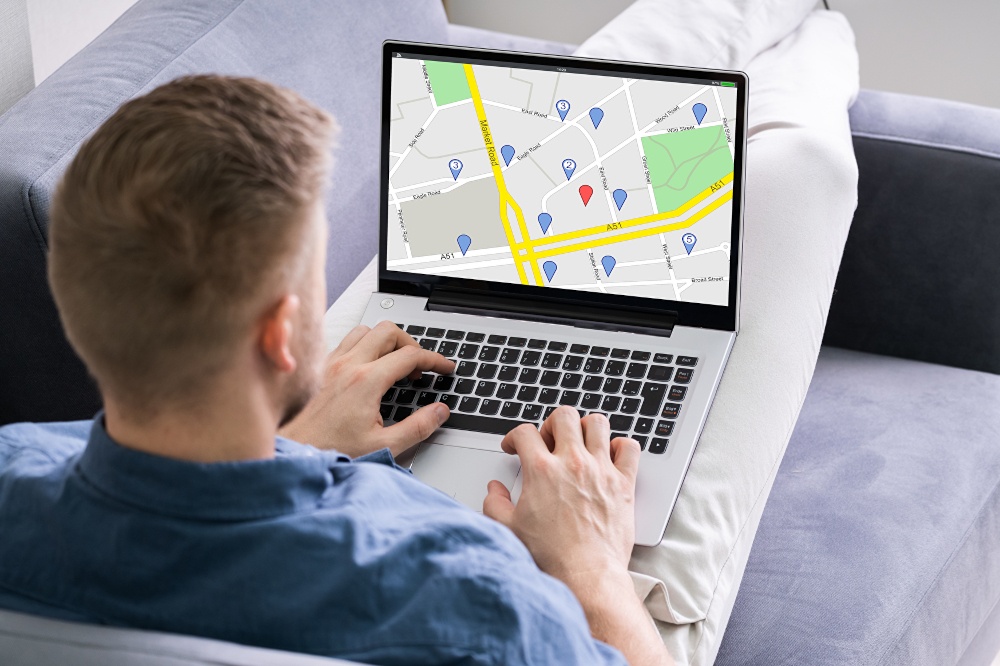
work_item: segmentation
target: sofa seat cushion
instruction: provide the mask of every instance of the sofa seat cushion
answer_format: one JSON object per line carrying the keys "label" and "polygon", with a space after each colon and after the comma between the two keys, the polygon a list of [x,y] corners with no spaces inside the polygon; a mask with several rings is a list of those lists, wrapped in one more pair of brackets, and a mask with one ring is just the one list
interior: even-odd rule
{"label": "sofa seat cushion", "polygon": [[1000,597],[1000,376],[955,368],[825,347],[820,355],[814,378],[761,520],[717,664],[956,664],[973,641],[989,634],[1000,640],[1000,614],[991,614]]}

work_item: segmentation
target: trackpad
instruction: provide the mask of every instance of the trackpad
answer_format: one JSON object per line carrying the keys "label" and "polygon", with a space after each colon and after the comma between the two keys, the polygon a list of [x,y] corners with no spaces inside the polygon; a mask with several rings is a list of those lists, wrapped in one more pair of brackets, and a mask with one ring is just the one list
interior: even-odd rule
{"label": "trackpad", "polygon": [[424,444],[420,446],[411,466],[414,475],[425,483],[442,491],[477,512],[482,512],[482,505],[487,493],[487,485],[490,480],[500,480],[508,489],[512,489],[520,468],[519,457],[505,453],[438,444]]}

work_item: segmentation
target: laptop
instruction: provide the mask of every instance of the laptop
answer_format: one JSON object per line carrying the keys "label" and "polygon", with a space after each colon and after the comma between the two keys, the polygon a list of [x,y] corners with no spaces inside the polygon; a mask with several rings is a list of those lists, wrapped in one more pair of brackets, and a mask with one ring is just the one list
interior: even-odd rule
{"label": "laptop", "polygon": [[636,487],[636,543],[653,546],[661,540],[738,332],[747,82],[743,73],[386,41],[383,46],[379,283],[362,319],[368,326],[390,319],[422,345],[457,362],[455,374],[401,380],[382,397],[381,413],[386,423],[400,421],[420,406],[441,400],[451,408],[450,420],[417,448],[409,464],[415,476],[480,512],[489,480],[499,479],[518,497],[521,487],[519,459],[501,451],[500,442],[509,430],[526,421],[537,426],[559,405],[608,415],[613,436],[631,436],[643,446]]}

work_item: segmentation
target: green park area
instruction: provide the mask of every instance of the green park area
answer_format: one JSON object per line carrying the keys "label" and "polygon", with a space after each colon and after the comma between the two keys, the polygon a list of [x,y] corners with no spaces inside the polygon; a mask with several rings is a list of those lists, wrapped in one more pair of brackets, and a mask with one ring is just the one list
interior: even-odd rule
{"label": "green park area", "polygon": [[471,98],[470,90],[462,63],[432,61],[426,60],[425,64],[436,104],[439,106]]}
{"label": "green park area", "polygon": [[724,131],[721,125],[642,137],[642,147],[647,159],[647,164],[658,212],[665,212],[674,210],[728,174],[733,171],[733,160],[728,148]]}

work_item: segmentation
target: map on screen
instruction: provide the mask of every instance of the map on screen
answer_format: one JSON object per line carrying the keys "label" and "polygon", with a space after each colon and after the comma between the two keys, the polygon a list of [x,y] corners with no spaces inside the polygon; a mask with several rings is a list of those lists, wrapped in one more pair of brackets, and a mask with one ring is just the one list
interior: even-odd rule
{"label": "map on screen", "polygon": [[404,56],[391,58],[387,263],[388,270],[728,306],[737,107],[737,89],[727,82],[681,82],[537,69],[424,60]]}

